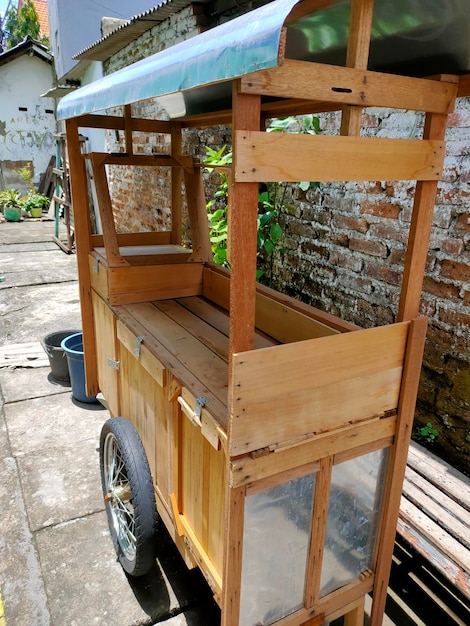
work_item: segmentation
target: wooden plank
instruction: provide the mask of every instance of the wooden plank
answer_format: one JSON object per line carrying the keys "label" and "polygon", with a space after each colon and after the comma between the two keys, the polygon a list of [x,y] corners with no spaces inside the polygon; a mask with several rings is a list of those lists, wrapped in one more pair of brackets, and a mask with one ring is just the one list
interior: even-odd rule
{"label": "wooden plank", "polygon": [[234,152],[237,151],[239,159],[234,164],[235,182],[295,182],[299,180],[314,180],[320,182],[376,180],[439,180],[442,175],[443,162],[445,154],[445,142],[435,140],[397,139],[319,135],[315,136],[285,133],[269,133],[237,130],[234,134]]}
{"label": "wooden plank", "polygon": [[[117,233],[118,246],[151,245],[167,245],[171,244],[171,231],[149,232],[143,232],[129,233]],[[91,235],[92,247],[104,247],[103,235]]]}
{"label": "wooden plank", "polygon": [[208,324],[202,319],[192,314],[173,300],[162,301],[154,304],[154,306],[180,325],[211,350],[227,362],[228,360],[228,338]]}
{"label": "wooden plank", "polygon": [[133,156],[133,146],[132,123],[132,116],[131,105],[124,105],[124,124],[125,146],[125,150],[129,155]]}
{"label": "wooden plank", "polygon": [[286,59],[282,66],[249,74],[241,78],[241,90],[246,93],[324,102],[328,103],[356,105],[363,107],[377,106],[440,113],[448,113],[452,111],[458,87],[454,84],[431,80],[398,76],[348,67],[344,67]]}
{"label": "wooden plank", "polygon": [[[114,130],[125,130],[125,121],[124,117],[93,114],[86,114],[75,118],[79,127],[86,128],[100,128]],[[130,125],[132,130],[137,131],[153,133],[170,133],[171,126],[171,122],[160,120],[137,118],[131,118]]]}
{"label": "wooden plank", "polygon": [[371,626],[381,626],[385,607],[390,569],[394,547],[394,539],[399,512],[403,481],[405,473],[408,449],[413,424],[414,414],[427,326],[427,320],[423,318],[417,318],[411,322],[409,335],[406,350],[403,380],[400,396],[396,438],[390,452],[386,475],[380,526],[378,541],[376,576],[371,612]]}
{"label": "wooden plank", "polygon": [[109,301],[108,273],[108,270],[103,264],[99,262],[99,255],[93,251],[88,257],[89,273],[89,279],[92,287],[104,300]]}
{"label": "wooden plank", "polygon": [[350,426],[327,433],[299,441],[287,448],[275,449],[267,449],[265,455],[241,457],[230,462],[230,468],[229,480],[231,486],[236,487],[249,484],[254,481],[261,480],[280,472],[285,472],[308,463],[349,450],[353,452],[364,445],[387,438],[392,439],[396,429],[396,417],[390,417],[370,421],[364,424]]}
{"label": "wooden plank", "polygon": [[[421,295],[434,211],[437,188],[437,181],[419,181],[416,187],[410,228],[404,268],[402,285],[397,319],[400,321],[412,319],[419,315]],[[443,140],[446,132],[447,115],[428,114],[425,121],[424,140]]]}
{"label": "wooden plank", "polygon": [[365,610],[365,597],[363,597],[360,603],[355,608],[350,610],[345,614],[344,619],[344,626],[364,626]]}
{"label": "wooden plank", "polygon": [[435,522],[439,525],[470,551],[470,512],[460,506],[453,500],[440,490],[439,486],[434,485],[407,466],[403,490],[403,495]]}
{"label": "wooden plank", "polygon": [[461,507],[470,512],[470,479],[457,470],[445,461],[433,455],[430,451],[423,448],[418,443],[411,441],[408,455],[408,466],[432,483],[438,486],[439,490],[454,500]]}
{"label": "wooden plank", "polygon": [[194,263],[175,264],[152,266],[128,266],[124,268],[108,268],[109,296],[120,294],[146,292],[167,292],[171,290],[175,291],[187,288],[197,292],[202,292],[202,265]]}
{"label": "wooden plank", "polygon": [[470,74],[466,74],[464,75],[459,77],[459,79],[457,97],[466,97],[470,96]]}
{"label": "wooden plank", "polygon": [[0,368],[7,367],[11,368],[24,367],[42,367],[49,366],[50,362],[45,352],[42,344],[38,341],[0,346]]}
{"label": "wooden plank", "polygon": [[77,119],[66,120],[68,154],[69,160],[71,193],[74,216],[74,226],[77,249],[77,264],[80,292],[80,301],[83,337],[85,373],[86,383],[86,391],[88,395],[96,395],[99,390],[93,324],[91,284],[88,261],[88,255],[91,249],[91,234],[89,214],[89,200],[85,165],[81,157],[81,153],[79,133],[79,125]]}

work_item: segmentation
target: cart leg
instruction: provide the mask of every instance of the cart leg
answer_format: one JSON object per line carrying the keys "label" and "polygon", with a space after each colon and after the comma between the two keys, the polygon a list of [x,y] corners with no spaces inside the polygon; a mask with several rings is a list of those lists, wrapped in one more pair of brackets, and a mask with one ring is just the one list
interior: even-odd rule
{"label": "cart leg", "polygon": [[365,599],[364,601],[364,597],[357,606],[346,614],[345,613],[344,620],[344,626],[364,626],[364,613],[365,615],[364,605]]}

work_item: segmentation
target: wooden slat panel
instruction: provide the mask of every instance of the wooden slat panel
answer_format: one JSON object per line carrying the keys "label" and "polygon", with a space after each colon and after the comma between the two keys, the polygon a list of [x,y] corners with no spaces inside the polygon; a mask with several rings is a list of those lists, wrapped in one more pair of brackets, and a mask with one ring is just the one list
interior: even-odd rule
{"label": "wooden slat panel", "polygon": [[443,160],[445,155],[445,143],[441,141],[408,139],[389,139],[362,137],[343,137],[320,135],[315,136],[284,133],[272,133],[236,131],[234,138],[234,152],[237,151],[239,157],[235,169],[235,181],[240,182],[295,182],[299,180],[309,180],[321,182],[376,180],[438,180],[442,175]]}
{"label": "wooden slat panel", "polygon": [[[177,300],[180,305],[223,334],[228,338],[229,330],[229,320],[228,313],[217,308],[209,302],[199,297],[189,297]],[[255,348],[269,347],[278,343],[266,336],[257,332],[255,335]]]}
{"label": "wooden slat panel", "polygon": [[158,385],[163,387],[164,383],[164,377],[165,367],[161,362],[148,348],[145,343],[145,336],[140,346],[140,353],[138,357],[136,356],[134,351],[137,345],[137,336],[129,330],[122,322],[118,320],[117,327],[117,336],[120,341],[134,357],[136,361],[136,365],[138,364],[149,373]]}
{"label": "wooden slat panel", "polygon": [[[234,355],[234,394],[230,432],[230,457],[309,434],[324,431],[378,415],[397,407],[408,328],[408,324],[398,324],[345,334]],[[259,380],[267,382],[260,386]]]}
{"label": "wooden slat panel", "polygon": [[[226,405],[227,401],[227,364],[220,358],[173,320],[149,303],[129,305],[127,309],[132,316],[145,330],[142,334],[147,334],[156,340],[191,373],[222,402]],[[212,411],[208,402],[208,409],[214,413],[214,417],[219,418],[216,411]],[[195,395],[205,395],[204,391]],[[177,376],[184,382],[183,376]],[[186,384],[190,390],[193,386]]]}
{"label": "wooden slat panel", "polygon": [[[336,317],[309,306],[273,290],[261,285],[257,285],[256,304],[256,327],[261,331],[283,343],[307,339],[334,334],[338,332],[346,332],[359,329],[359,327],[343,321]],[[230,285],[229,275],[206,267],[203,274],[203,295],[216,304],[227,310]]]}
{"label": "wooden slat panel", "polygon": [[[79,127],[88,128],[100,128],[118,130],[124,130],[125,126],[125,121],[123,117],[91,114],[85,114],[75,119]],[[132,130],[144,132],[165,133],[169,133],[171,128],[171,122],[167,121],[147,119],[137,118],[131,118],[129,123]]]}
{"label": "wooden slat panel", "polygon": [[252,457],[242,457],[231,462],[230,467],[230,485],[235,487],[249,484],[254,481],[265,479],[275,474],[288,471],[326,457],[336,455],[348,450],[352,452],[357,449],[376,441],[382,440],[384,448],[392,440],[396,425],[396,417],[391,417],[373,420],[364,424],[348,426],[343,429],[301,441],[285,449],[274,449],[267,451],[264,455]]}
{"label": "wooden slat panel", "polygon": [[118,372],[108,365],[108,359],[119,359],[115,336],[116,328],[116,319],[112,311],[98,295],[94,291],[92,295],[94,324],[96,343],[98,377],[100,389],[104,396],[108,405],[111,415],[115,416],[120,414],[120,409],[118,389]]}
{"label": "wooden slat panel", "polygon": [[427,450],[423,449],[415,443],[411,441],[408,456],[408,465],[430,482],[439,486],[439,490],[451,498],[467,511],[470,511],[470,479],[459,472],[445,461],[436,457]]}
{"label": "wooden slat panel", "polygon": [[470,550],[470,513],[461,507],[438,488],[409,467],[407,467],[403,489],[403,493],[407,500],[418,507],[425,514],[459,542],[468,550]]}
{"label": "wooden slat panel", "polygon": [[125,268],[108,268],[108,274],[109,294],[110,298],[115,295],[124,294],[135,294],[136,298],[139,293],[157,293],[181,292],[181,296],[186,295],[196,295],[202,292],[202,265],[194,263],[188,264],[149,266],[129,266]]}

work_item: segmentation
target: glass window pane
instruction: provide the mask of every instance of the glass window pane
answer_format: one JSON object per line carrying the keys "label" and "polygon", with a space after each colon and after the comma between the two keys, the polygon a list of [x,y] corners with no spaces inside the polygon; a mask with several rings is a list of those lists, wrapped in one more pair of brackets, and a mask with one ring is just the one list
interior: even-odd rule
{"label": "glass window pane", "polygon": [[378,520],[383,492],[383,477],[388,456],[388,449],[382,449],[337,465],[333,469],[327,523],[327,531],[321,576],[320,594],[323,596],[356,580],[364,570],[371,568]]}
{"label": "glass window pane", "polygon": [[312,514],[315,475],[311,474],[246,497],[241,590],[240,626],[266,626],[303,607],[303,599]]}

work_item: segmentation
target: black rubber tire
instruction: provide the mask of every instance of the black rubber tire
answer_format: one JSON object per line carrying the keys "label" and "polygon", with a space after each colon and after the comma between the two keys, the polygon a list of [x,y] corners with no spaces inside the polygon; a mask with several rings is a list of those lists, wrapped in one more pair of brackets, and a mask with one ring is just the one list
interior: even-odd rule
{"label": "black rubber tire", "polygon": [[[107,420],[103,426],[100,439],[100,458],[101,480],[109,527],[118,559],[125,572],[132,576],[140,576],[148,572],[156,561],[156,550],[155,533],[158,521],[153,483],[148,461],[140,437],[131,422],[125,418],[117,417]],[[112,461],[113,455],[120,460],[120,470],[116,471]],[[115,490],[110,488],[110,484],[114,485],[119,484]],[[119,498],[114,497],[117,492]],[[114,496],[109,498],[110,493]]]}

